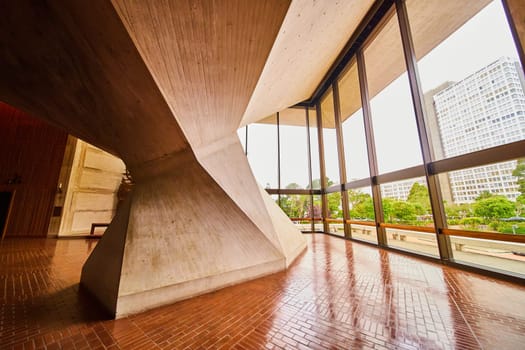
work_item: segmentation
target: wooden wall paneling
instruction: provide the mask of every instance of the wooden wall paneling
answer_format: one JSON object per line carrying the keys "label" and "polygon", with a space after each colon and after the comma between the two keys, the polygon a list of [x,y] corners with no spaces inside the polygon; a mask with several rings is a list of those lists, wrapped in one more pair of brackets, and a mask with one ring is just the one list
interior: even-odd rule
{"label": "wooden wall paneling", "polygon": [[17,192],[12,204],[10,221],[6,228],[6,236],[46,236],[53,208],[58,178],[66,144],[67,133],[52,126],[6,104],[0,102],[0,183],[12,186]]}
{"label": "wooden wall paneling", "polygon": [[1,240],[3,240],[7,231],[7,227],[11,216],[14,198],[16,194],[16,190],[15,190],[9,186],[4,186],[0,185],[0,192],[4,192],[9,193],[9,203],[7,204],[7,208],[5,208],[5,212],[0,214],[2,217],[0,223],[0,230]]}

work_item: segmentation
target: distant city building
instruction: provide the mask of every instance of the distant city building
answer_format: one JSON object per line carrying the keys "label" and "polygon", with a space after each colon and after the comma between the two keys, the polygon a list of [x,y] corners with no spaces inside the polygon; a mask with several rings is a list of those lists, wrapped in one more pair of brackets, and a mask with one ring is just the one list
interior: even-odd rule
{"label": "distant city building", "polygon": [[[427,115],[430,133],[433,139],[434,153],[437,159],[452,157],[525,139],[525,84],[522,68],[510,58],[504,57],[489,65],[459,82],[453,84],[447,83],[425,95],[427,99]],[[506,162],[452,172],[448,173],[448,184],[444,184],[444,199],[451,197],[455,203],[463,203],[472,202],[484,191],[502,195],[513,200],[519,195],[515,178],[511,174],[516,165],[516,161]],[[433,92],[433,110],[428,105],[428,95]],[[436,123],[439,131],[439,140],[436,131]]]}
{"label": "distant city building", "polygon": [[381,194],[382,198],[391,198],[404,201],[407,200],[409,194],[412,187],[416,182],[422,184],[426,186],[426,181],[424,177],[416,178],[394,182],[391,183],[381,184],[380,189],[381,187]]}

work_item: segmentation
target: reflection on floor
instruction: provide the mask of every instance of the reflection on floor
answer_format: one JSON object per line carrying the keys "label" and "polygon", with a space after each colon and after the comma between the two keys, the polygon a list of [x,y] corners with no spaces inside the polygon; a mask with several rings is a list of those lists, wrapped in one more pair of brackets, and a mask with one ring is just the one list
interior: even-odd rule
{"label": "reflection on floor", "polygon": [[[520,275],[525,279],[525,244],[463,237],[449,236],[450,237],[454,261],[461,263],[473,264],[483,268],[494,269],[506,273]],[[429,233],[398,229],[386,228],[387,244],[391,247],[439,258],[439,253],[437,241],[435,233]],[[377,244],[377,234],[374,227],[353,224],[351,230],[353,239]],[[342,224],[330,224],[330,233],[337,236],[344,237],[344,229]],[[307,231],[302,225],[302,230]]]}
{"label": "reflection on floor", "polygon": [[287,271],[116,321],[105,318],[104,313],[93,305],[88,297],[77,292],[81,265],[97,242],[80,240],[36,240],[6,239],[0,246],[0,286],[2,293],[0,321],[0,348],[41,349],[185,349],[230,349],[288,348],[292,349],[353,348],[375,349],[392,348],[404,349],[435,348],[475,349],[480,348],[519,349],[525,342],[525,287],[519,286],[394,253],[320,234],[307,235],[310,249]]}

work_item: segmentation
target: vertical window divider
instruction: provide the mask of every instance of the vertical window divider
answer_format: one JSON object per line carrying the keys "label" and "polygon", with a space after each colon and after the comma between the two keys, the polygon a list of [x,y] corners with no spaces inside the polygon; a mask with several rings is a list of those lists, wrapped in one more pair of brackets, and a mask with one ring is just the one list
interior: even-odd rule
{"label": "vertical window divider", "polygon": [[340,182],[342,185],[340,190],[343,213],[343,220],[344,234],[346,239],[351,239],[351,231],[348,223],[349,217],[349,206],[348,197],[345,189],[345,185],[347,181],[346,173],[345,154],[342,130],[339,88],[337,78],[332,84],[334,111],[336,134],[337,140],[338,160],[339,166]]}
{"label": "vertical window divider", "polygon": [[449,237],[441,233],[442,229],[446,227],[446,217],[439,182],[438,176],[429,172],[429,165],[432,161],[432,157],[431,146],[425,123],[425,114],[423,97],[413,42],[411,34],[406,4],[405,0],[396,0],[395,4],[397,13],[406,65],[411,91],[411,95],[414,108],[418,133],[428,188],[440,256],[442,260],[449,261],[453,256]]}
{"label": "vertical window divider", "polygon": [[[509,7],[509,0],[501,0],[507,21],[509,25],[514,42],[519,55],[522,67],[525,67],[525,51],[521,41],[525,42],[525,33],[522,32],[522,37],[520,41],[520,32],[517,27],[516,22],[520,22],[523,17],[520,17],[519,11],[512,12]],[[515,1],[514,9],[518,8],[517,2],[519,1]],[[521,16],[523,16],[524,11],[522,6]]]}
{"label": "vertical window divider", "polygon": [[277,171],[278,175],[277,179],[278,183],[277,182],[278,192],[278,199],[279,207],[281,207],[281,157],[280,136],[280,116],[279,112],[276,113],[277,123]]}
{"label": "vertical window divider", "polygon": [[312,163],[311,159],[312,155],[311,150],[310,120],[309,111],[309,107],[305,107],[306,129],[307,140],[308,164],[308,169],[309,183],[310,193],[309,197],[310,201],[310,213],[309,213],[311,220],[310,224],[311,232],[315,232],[314,209],[313,190],[312,167]]}
{"label": "vertical window divider", "polygon": [[321,195],[322,209],[323,231],[328,234],[329,230],[329,224],[326,220],[328,216],[328,206],[326,190],[327,186],[324,148],[324,143],[322,125],[323,127],[320,101],[318,101],[316,105],[317,123],[318,140],[319,152],[320,174]]}
{"label": "vertical window divider", "polygon": [[384,219],[380,187],[377,181],[378,169],[377,160],[371,115],[371,111],[365,64],[364,59],[363,48],[359,47],[356,53],[360,89],[361,101],[366,141],[371,184],[371,188],[374,207],[375,220],[378,244],[379,246],[386,247],[387,245],[386,233],[385,228],[379,224],[384,221]]}

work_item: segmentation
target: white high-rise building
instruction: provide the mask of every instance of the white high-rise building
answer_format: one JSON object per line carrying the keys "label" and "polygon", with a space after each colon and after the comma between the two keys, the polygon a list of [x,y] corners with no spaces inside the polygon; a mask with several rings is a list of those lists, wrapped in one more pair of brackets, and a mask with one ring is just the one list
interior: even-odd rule
{"label": "white high-rise building", "polygon": [[[518,63],[505,56],[459,82],[451,85],[440,91],[433,96],[435,115],[439,129],[441,153],[447,158],[525,139],[525,100],[523,71]],[[450,190],[455,203],[463,203],[472,202],[484,191],[503,195],[512,200],[518,196],[516,180],[511,174],[516,165],[516,160],[452,172],[449,173]]]}
{"label": "white high-rise building", "polygon": [[422,184],[426,186],[426,179],[423,177],[416,178],[405,180],[393,182],[391,183],[381,184],[380,188],[381,190],[381,194],[383,198],[391,198],[404,201],[407,200],[409,194],[415,182]]}

